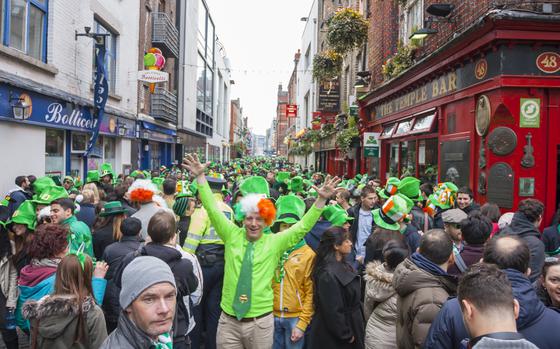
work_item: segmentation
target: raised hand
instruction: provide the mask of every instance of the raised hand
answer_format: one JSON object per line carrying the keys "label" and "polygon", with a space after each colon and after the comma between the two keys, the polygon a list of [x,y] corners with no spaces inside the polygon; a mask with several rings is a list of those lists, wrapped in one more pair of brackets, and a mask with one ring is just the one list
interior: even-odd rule
{"label": "raised hand", "polygon": [[204,174],[209,163],[203,164],[199,161],[198,156],[197,154],[187,154],[183,160],[182,163],[182,167],[187,169],[194,177],[197,177]]}
{"label": "raised hand", "polygon": [[313,189],[315,189],[321,199],[327,200],[331,198],[337,191],[337,186],[341,181],[341,179],[337,177],[332,177],[328,174],[322,186],[319,188],[316,186],[312,186]]}

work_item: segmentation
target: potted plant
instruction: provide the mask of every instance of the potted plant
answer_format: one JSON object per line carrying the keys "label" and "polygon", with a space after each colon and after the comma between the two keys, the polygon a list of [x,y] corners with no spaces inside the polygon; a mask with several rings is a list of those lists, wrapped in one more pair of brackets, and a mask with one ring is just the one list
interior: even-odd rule
{"label": "potted plant", "polygon": [[362,46],[367,41],[368,31],[368,22],[359,12],[351,8],[342,8],[335,13],[332,17],[327,20],[328,29],[327,30],[326,39],[329,46],[336,52],[343,55],[351,50]]}
{"label": "potted plant", "polygon": [[332,50],[328,50],[323,52],[316,54],[313,59],[313,67],[312,74],[314,79],[318,81],[328,80],[332,80],[339,76],[342,66],[343,59],[341,55],[336,52]]}
{"label": "potted plant", "polygon": [[387,59],[384,65],[382,65],[382,72],[385,78],[386,79],[390,79],[395,77],[399,75],[410,67],[414,64],[414,52],[416,47],[399,42],[397,48],[397,52],[391,57]]}

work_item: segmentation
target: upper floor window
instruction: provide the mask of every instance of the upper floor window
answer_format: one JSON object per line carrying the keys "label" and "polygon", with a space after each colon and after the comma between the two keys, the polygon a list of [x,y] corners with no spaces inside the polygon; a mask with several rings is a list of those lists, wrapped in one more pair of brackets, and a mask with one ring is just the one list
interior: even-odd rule
{"label": "upper floor window", "polygon": [[40,61],[46,62],[47,22],[48,0],[0,0],[0,9],[3,13],[0,17],[1,24],[0,27],[3,44],[20,51]]}
{"label": "upper floor window", "polygon": [[[106,26],[102,24],[97,20],[94,20],[94,26],[93,31],[96,33],[102,33],[111,34],[106,39],[105,43],[106,45],[106,57],[105,62],[106,66],[107,78],[110,92],[115,92],[116,82],[116,73],[117,51],[117,36],[119,35],[112,31]],[[95,69],[95,55],[94,57],[94,71]]]}
{"label": "upper floor window", "polygon": [[405,5],[401,6],[400,15],[400,38],[403,43],[409,43],[409,37],[417,30],[423,28],[424,12],[424,0],[408,0]]}

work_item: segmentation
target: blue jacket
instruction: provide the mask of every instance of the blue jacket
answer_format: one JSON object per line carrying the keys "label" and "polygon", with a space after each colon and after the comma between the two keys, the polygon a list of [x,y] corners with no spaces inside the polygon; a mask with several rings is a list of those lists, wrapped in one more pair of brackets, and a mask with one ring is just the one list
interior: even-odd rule
{"label": "blue jacket", "polygon": [[29,200],[33,197],[21,189],[15,189],[6,195],[10,197],[8,205],[8,208],[11,216],[25,200]]}
{"label": "blue jacket", "polygon": [[319,246],[320,240],[324,232],[333,225],[327,220],[319,220],[313,227],[305,236],[304,238],[307,244],[311,247],[313,251],[317,252]]}
{"label": "blue jacket", "polygon": [[[18,287],[20,294],[18,298],[16,309],[16,322],[18,327],[27,330],[30,328],[28,320],[23,319],[21,312],[24,303],[28,300],[38,300],[45,296],[54,293],[54,288],[56,273],[55,273],[33,286],[26,286],[18,285]],[[104,279],[94,277],[92,280],[92,286],[93,294],[97,304],[99,305],[103,304],[103,300],[107,281]]]}
{"label": "blue jacket", "polygon": [[[521,273],[512,269],[506,269],[507,276],[512,285],[514,299],[518,300],[520,307],[519,317],[516,322],[518,331],[528,340],[541,349],[558,348],[560,341],[560,314],[546,307],[539,299],[529,279]],[[457,299],[453,298],[447,301],[432,324],[424,344],[424,348],[439,348],[443,349],[462,348],[460,344],[463,339],[468,338],[468,334],[464,325],[460,306]]]}

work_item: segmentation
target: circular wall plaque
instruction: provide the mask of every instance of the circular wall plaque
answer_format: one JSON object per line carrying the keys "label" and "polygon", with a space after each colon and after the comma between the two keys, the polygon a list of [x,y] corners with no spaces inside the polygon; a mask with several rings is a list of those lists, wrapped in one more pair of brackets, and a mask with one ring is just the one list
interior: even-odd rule
{"label": "circular wall plaque", "polygon": [[490,102],[489,98],[485,95],[481,95],[478,99],[477,103],[476,112],[476,131],[479,136],[485,136],[488,130],[490,122],[491,111]]}
{"label": "circular wall plaque", "polygon": [[489,133],[488,140],[488,146],[491,151],[496,155],[500,155],[502,156],[510,154],[515,148],[517,144],[517,137],[514,131],[507,127],[497,127]]}

